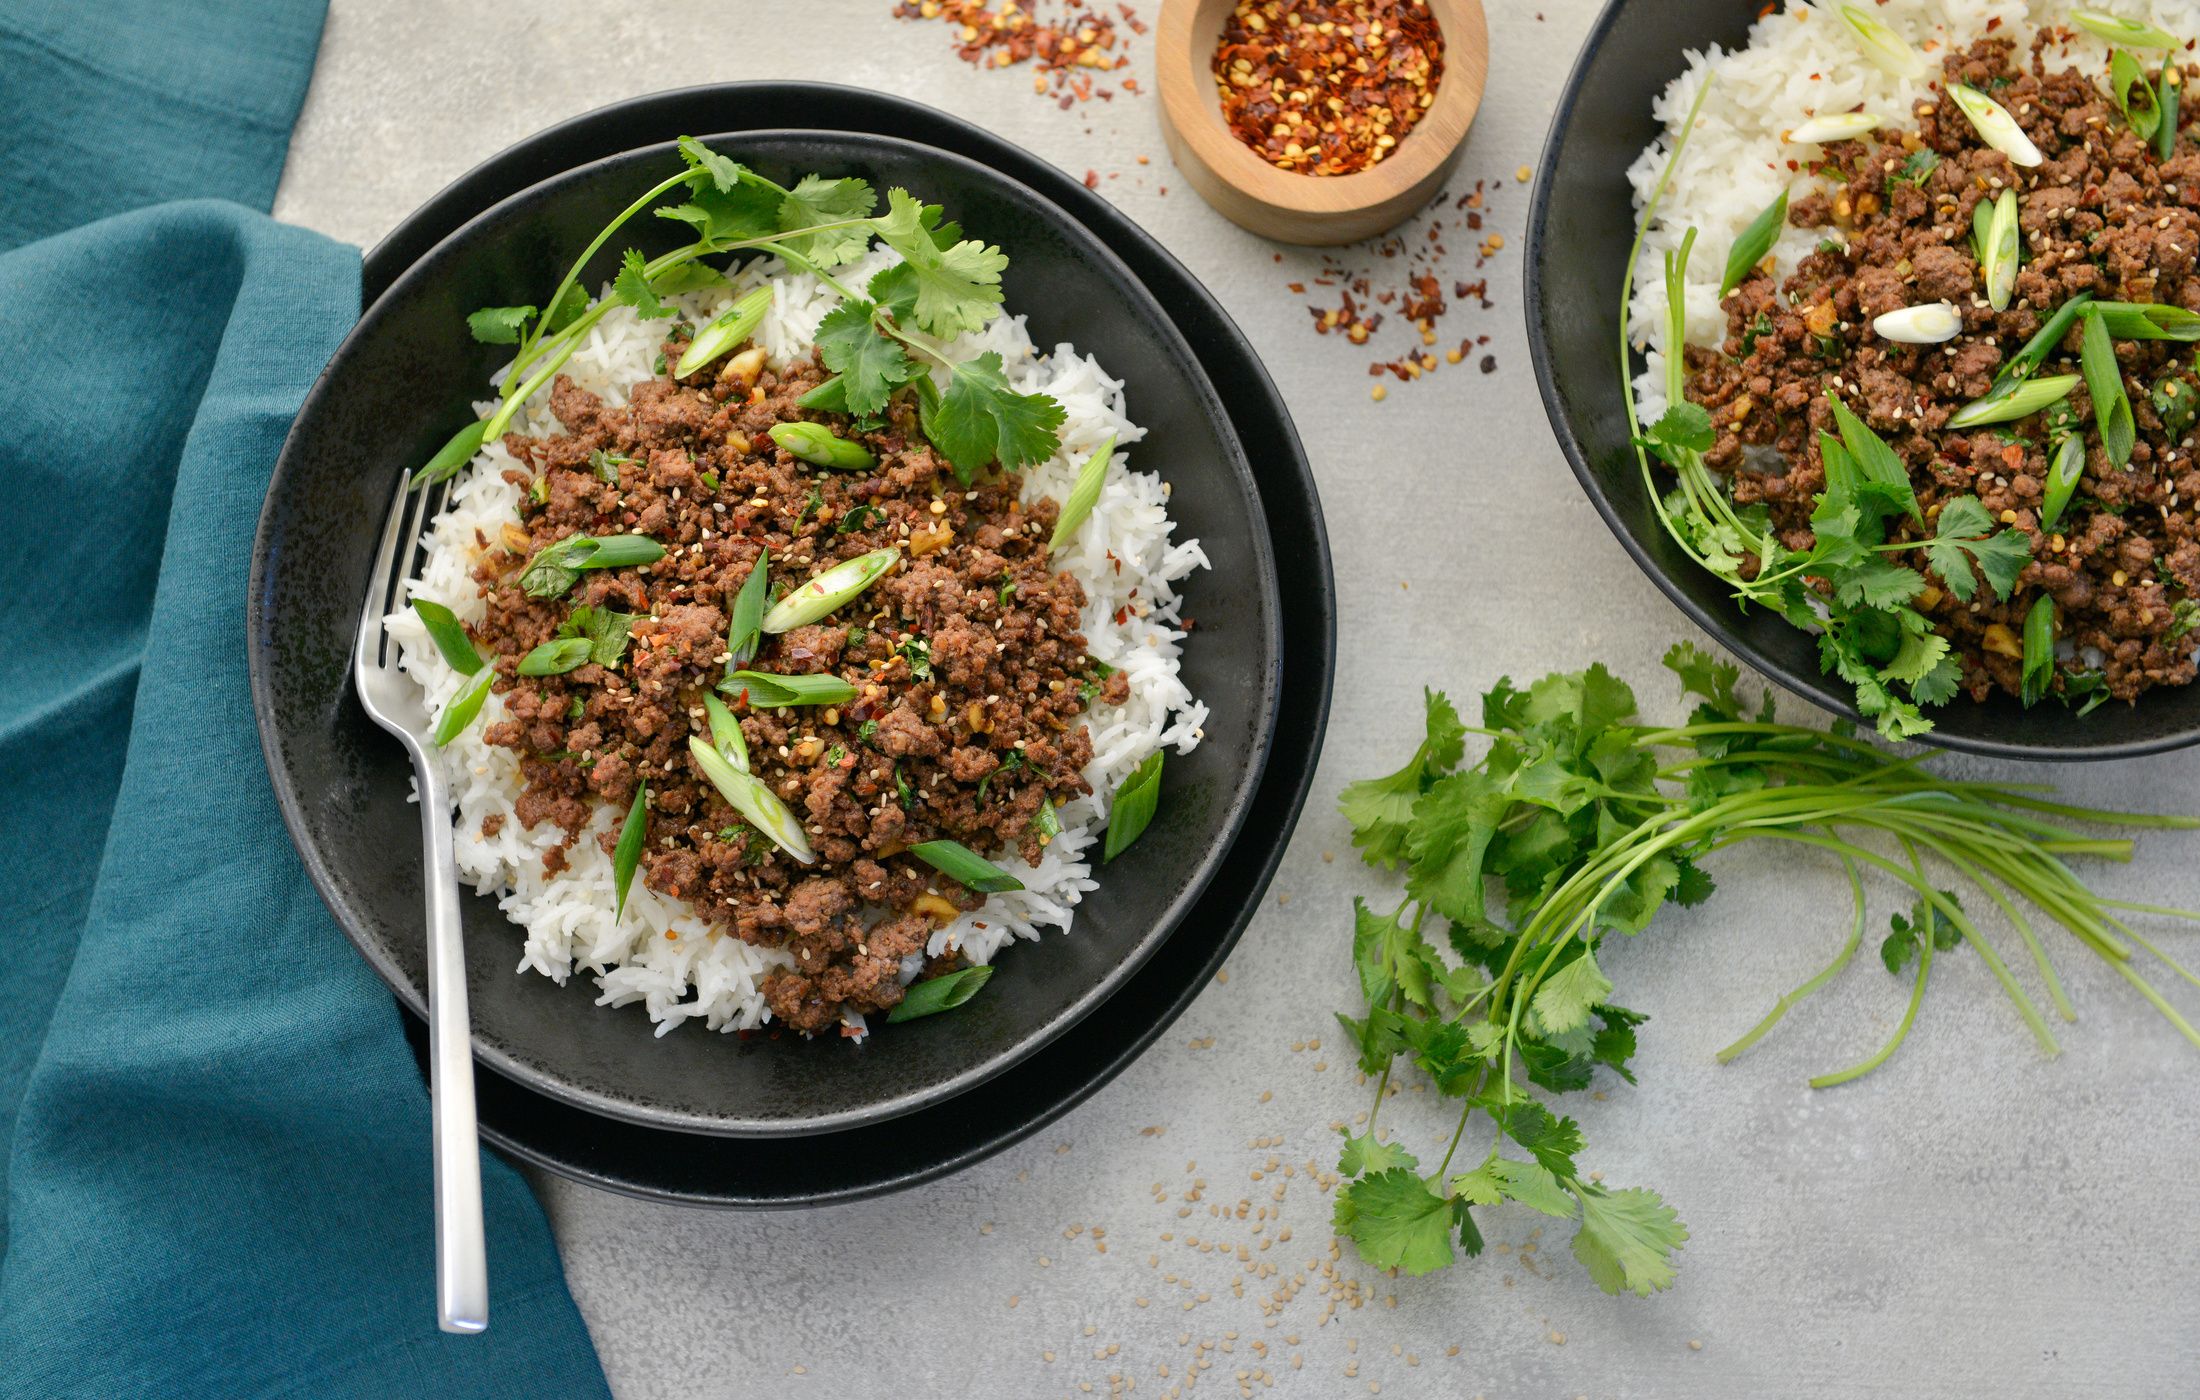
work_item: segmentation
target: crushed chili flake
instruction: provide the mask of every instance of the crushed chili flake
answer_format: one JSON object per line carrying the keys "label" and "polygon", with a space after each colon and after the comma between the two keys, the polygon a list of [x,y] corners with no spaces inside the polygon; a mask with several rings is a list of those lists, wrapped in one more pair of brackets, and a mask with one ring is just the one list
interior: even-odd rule
{"label": "crushed chili flake", "polygon": [[[1354,346],[1375,343],[1387,324],[1402,322],[1410,338],[1402,353],[1370,361],[1367,374],[1409,382],[1434,371],[1443,363],[1458,364],[1489,340],[1486,335],[1460,338],[1456,350],[1437,355],[1437,321],[1460,306],[1492,309],[1487,276],[1470,280],[1456,275],[1445,238],[1457,230],[1480,232],[1490,186],[1477,180],[1471,190],[1437,197],[1412,223],[1378,240],[1321,256],[1317,275],[1285,283],[1290,292],[1303,295],[1309,286],[1335,289],[1335,300],[1310,303],[1307,308],[1318,335],[1341,334]],[[1494,233],[1472,249],[1473,269],[1482,269],[1504,242]],[[1478,367],[1486,374],[1495,371],[1495,356],[1484,355]]]}
{"label": "crushed chili flake", "polygon": [[1112,100],[1116,90],[1138,93],[1136,79],[1121,75],[1129,66],[1128,46],[1121,31],[1143,36],[1148,30],[1129,4],[1108,5],[1090,0],[1002,0],[997,6],[985,0],[897,0],[892,13],[900,19],[941,20],[956,27],[955,52],[965,61],[980,68],[1005,68],[1026,63],[1035,64],[1034,93],[1054,97],[1065,111],[1080,102]]}
{"label": "crushed chili flake", "polygon": [[1425,0],[1236,0],[1212,60],[1224,120],[1241,142],[1281,169],[1318,176],[1354,173],[1385,159],[1433,103],[1443,72],[1443,40]]}

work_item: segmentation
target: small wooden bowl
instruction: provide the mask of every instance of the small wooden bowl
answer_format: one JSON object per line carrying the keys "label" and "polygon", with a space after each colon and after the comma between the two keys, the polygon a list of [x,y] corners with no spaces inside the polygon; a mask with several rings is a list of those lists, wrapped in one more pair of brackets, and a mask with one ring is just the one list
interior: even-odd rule
{"label": "small wooden bowl", "polygon": [[1434,102],[1385,160],[1369,169],[1347,175],[1315,176],[1284,171],[1247,148],[1225,125],[1212,69],[1213,57],[1234,0],[1165,0],[1159,16],[1154,53],[1159,78],[1164,138],[1174,163],[1204,199],[1228,218],[1260,236],[1294,244],[1329,245],[1349,243],[1380,234],[1409,218],[1441,189],[1457,160],[1462,142],[1479,107],[1488,69],[1488,36],[1481,0],[1426,0],[1443,37],[1443,73]]}

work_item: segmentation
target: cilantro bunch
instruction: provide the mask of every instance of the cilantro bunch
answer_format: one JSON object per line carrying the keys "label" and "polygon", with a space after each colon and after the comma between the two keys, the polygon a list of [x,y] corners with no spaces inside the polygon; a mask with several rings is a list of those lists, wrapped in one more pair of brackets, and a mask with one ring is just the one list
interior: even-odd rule
{"label": "cilantro bunch", "polygon": [[[2075,1017],[2031,919],[2046,918],[2108,961],[2199,1048],[2200,1037],[2134,966],[2140,952],[2193,979],[2122,918],[2132,910],[2197,920],[2200,915],[2098,897],[2066,865],[2067,856],[2129,859],[2132,842],[2088,833],[2079,824],[2194,829],[2200,820],[2096,811],[2051,802],[2037,787],[1940,780],[1918,759],[1898,760],[1840,724],[1830,731],[1776,723],[1768,694],[1752,710],[1736,691],[1737,669],[1683,643],[1664,658],[1695,706],[1682,726],[1641,725],[1631,689],[1600,665],[1519,688],[1504,679],[1482,697],[1480,727],[1469,727],[1443,693],[1425,694],[1425,738],[1396,773],[1347,786],[1340,805],[1369,864],[1403,873],[1403,899],[1389,912],[1355,901],[1353,947],[1365,1014],[1339,1016],[1377,1090],[1364,1131],[1345,1134],[1334,1226],[1373,1265],[1422,1275],[1484,1246],[1474,1211],[1509,1201],[1578,1225],[1572,1249],[1602,1289],[1647,1295],[1670,1285],[1687,1229],[1653,1190],[1605,1188],[1580,1166],[1582,1129],[1550,1105],[1608,1072],[1628,1081],[1643,1015],[1622,1005],[1603,959],[1610,934],[1638,935],[1667,904],[1698,905],[1714,892],[1704,861],[1743,841],[1773,840],[1831,853],[1848,871],[1856,911],[1848,942],[1829,965],[1720,1056],[1735,1057],[1847,964],[1864,934],[1866,870],[1890,879],[1914,901],[1881,950],[1890,973],[1916,972],[1909,1016],[1875,1056],[1812,1083],[1837,1084],[1873,1070],[1897,1050],[1922,1001],[1932,958],[1961,944],[1984,961],[2046,1052],[2059,1049],[2044,1017],[1955,893],[1934,883],[1931,864],[2005,915],[2063,1019]],[[1457,1130],[1433,1170],[1381,1135],[1379,1119],[1394,1076],[1417,1071],[1458,1106]],[[1479,762],[1465,764],[1469,734],[1489,741]]]}
{"label": "cilantro bunch", "polygon": [[[819,327],[818,350],[834,376],[802,401],[804,406],[865,419],[881,413],[898,390],[915,397],[922,430],[966,485],[995,461],[1012,469],[1043,461],[1056,451],[1065,411],[1050,396],[1014,392],[996,352],[957,362],[944,353],[946,342],[987,325],[999,311],[1006,255],[943,220],[943,211],[898,188],[889,190],[884,214],[870,185],[860,178],[808,175],[785,187],[687,137],[680,138],[683,169],[640,195],[587,244],[543,305],[482,308],[467,319],[472,335],[485,342],[517,346],[495,411],[459,431],[415,476],[416,486],[452,475],[486,442],[499,438],[521,405],[551,382],[597,323],[616,306],[629,306],[644,320],[670,317],[669,297],[729,281],[704,259],[743,250],[772,255],[817,277],[844,299]],[[579,282],[584,269],[627,223],[654,204],[656,216],[690,226],[693,240],[653,259],[628,247],[606,298],[592,302]],[[866,255],[875,238],[901,259],[872,278],[863,297],[830,272]]]}

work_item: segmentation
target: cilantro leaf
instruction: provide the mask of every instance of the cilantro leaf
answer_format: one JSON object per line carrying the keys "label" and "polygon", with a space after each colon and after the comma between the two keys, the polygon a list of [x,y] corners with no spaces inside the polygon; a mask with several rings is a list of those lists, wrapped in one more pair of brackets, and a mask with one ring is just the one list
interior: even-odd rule
{"label": "cilantro leaf", "polygon": [[1672,1209],[1653,1191],[1635,1187],[1611,1192],[1575,1186],[1575,1193],[1581,1202],[1582,1222],[1573,1242],[1573,1252],[1600,1288],[1613,1295],[1627,1288],[1643,1298],[1670,1286],[1674,1278],[1672,1256],[1690,1236]]}
{"label": "cilantro leaf", "polygon": [[996,315],[1003,296],[998,281],[1009,260],[998,248],[968,239],[942,249],[932,237],[932,225],[937,219],[936,206],[928,223],[925,206],[903,189],[890,189],[888,213],[878,221],[879,237],[901,255],[909,270],[912,292],[910,316],[919,330],[944,338],[981,328]]}
{"label": "cilantro leaf", "polygon": [[1524,1162],[1494,1156],[1485,1166],[1499,1185],[1504,1197],[1544,1214],[1561,1219],[1573,1217],[1577,1205],[1551,1170],[1537,1162]]}
{"label": "cilantro leaf", "polygon": [[1578,1124],[1574,1120],[1555,1116],[1541,1103],[1531,1098],[1515,1098],[1508,1103],[1493,1097],[1482,1104],[1505,1134],[1531,1153],[1542,1167],[1557,1176],[1569,1178],[1576,1174],[1572,1157],[1582,1149],[1583,1141]]}
{"label": "cilantro leaf", "polygon": [[822,318],[814,338],[826,367],[835,372],[840,410],[858,416],[878,413],[884,408],[893,389],[921,372],[900,343],[878,333],[873,319],[876,309],[872,302],[845,302]]}
{"label": "cilantro leaf", "polygon": [[1406,855],[1405,842],[1415,802],[1433,779],[1456,766],[1463,755],[1465,729],[1452,702],[1440,691],[1424,689],[1425,736],[1406,766],[1385,777],[1354,782],[1343,789],[1338,805],[1353,828],[1353,841],[1369,863],[1390,868]]}
{"label": "cilantro leaf", "polygon": [[1985,506],[1975,497],[1961,497],[1944,504],[1936,522],[1936,536],[1925,544],[1926,559],[1945,584],[1947,592],[1959,601],[1969,601],[1976,592],[1976,578],[1970,565],[1974,558],[1998,598],[2008,599],[2025,567],[2032,562],[2031,540],[2023,531],[2009,527],[1993,534],[1993,522]]}
{"label": "cilantro leaf", "polygon": [[1424,1009],[1434,1009],[1430,989],[1432,975],[1443,970],[1434,950],[1417,930],[1400,922],[1396,914],[1386,916],[1375,914],[1357,896],[1354,901],[1355,920],[1354,959],[1361,979],[1364,996],[1370,1005],[1388,1005],[1393,990],[1402,992],[1408,1001]]}
{"label": "cilantro leaf", "polygon": [[[877,203],[870,184],[855,176],[832,179],[808,173],[782,198],[776,214],[780,231],[787,232],[829,224],[869,219]],[[823,231],[784,240],[787,247],[821,267],[833,267],[862,256],[868,248],[874,230],[866,224]]]}
{"label": "cilantro leaf", "polygon": [[1363,1260],[1380,1269],[1398,1268],[1409,1276],[1419,1276],[1450,1264],[1454,1256],[1451,1240],[1452,1203],[1411,1170],[1394,1168],[1355,1181],[1340,1189],[1332,1221],[1338,1234],[1353,1240]]}
{"label": "cilantro leaf", "polygon": [[1671,405],[1650,429],[1644,445],[1670,461],[1675,450],[1699,454],[1708,451],[1716,442],[1716,434],[1709,412],[1699,403],[1683,401]]}
{"label": "cilantro leaf", "polygon": [[927,405],[922,416],[926,436],[951,463],[959,479],[968,485],[979,472],[996,460],[1012,471],[1044,461],[1059,448],[1059,429],[1067,416],[1061,404],[1047,395],[1014,393],[1004,375],[1001,355],[990,350],[972,360],[952,365],[949,381],[935,405]]}
{"label": "cilantro leaf", "polygon": [[1919,595],[1925,587],[1925,580],[1917,572],[1874,554],[1860,564],[1832,572],[1831,579],[1835,586],[1837,598],[1845,604],[1880,609],[1894,608],[1907,603]]}
{"label": "cilantro leaf", "polygon": [[1563,965],[1544,979],[1532,998],[1531,1007],[1546,1033],[1563,1033],[1585,1025],[1592,1010],[1610,996],[1614,986],[1597,965],[1593,951],[1585,947],[1579,957]]}
{"label": "cilantro leaf", "polygon": [[479,309],[468,315],[467,322],[470,333],[477,342],[492,344],[518,344],[526,324],[536,313],[538,308],[532,305],[523,306],[487,307]]}
{"label": "cilantro leaf", "polygon": [[558,638],[587,638],[592,644],[589,659],[596,664],[608,668],[616,667],[625,651],[635,619],[633,615],[608,609],[582,605],[574,608],[557,630]]}
{"label": "cilantro leaf", "polygon": [[1363,1173],[1380,1173],[1399,1168],[1411,1169],[1417,1166],[1415,1156],[1401,1146],[1379,1141],[1371,1134],[1355,1135],[1344,1133],[1344,1145],[1341,1151],[1339,1169],[1345,1176],[1357,1176]]}
{"label": "cilantro leaf", "polygon": [[713,151],[698,139],[683,134],[676,143],[683,160],[695,171],[708,175],[715,188],[721,192],[730,192],[740,187],[746,170],[738,163]]}
{"label": "cilantro leaf", "polygon": [[1407,879],[1407,893],[1457,924],[1477,924],[1488,919],[1484,884],[1486,851],[1512,801],[1486,770],[1478,768],[1438,779],[1414,805],[1406,852],[1412,864]]}
{"label": "cilantro leaf", "polygon": [[671,315],[673,309],[664,304],[651,284],[647,272],[646,260],[638,250],[628,249],[623,256],[621,270],[614,281],[612,291],[614,299],[633,308],[642,319],[660,319]]}

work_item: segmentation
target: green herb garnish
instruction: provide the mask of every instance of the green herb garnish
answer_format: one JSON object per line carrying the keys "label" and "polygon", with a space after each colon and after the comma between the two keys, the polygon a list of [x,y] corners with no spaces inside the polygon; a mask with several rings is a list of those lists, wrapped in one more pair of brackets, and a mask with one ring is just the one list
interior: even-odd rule
{"label": "green herb garnish", "polygon": [[1110,810],[1103,851],[1103,863],[1111,862],[1137,839],[1149,825],[1157,809],[1164,752],[1157,749],[1140,763],[1126,778],[1118,790]]}
{"label": "green herb garnish", "polygon": [[2043,496],[2040,520],[2041,531],[2051,531],[2060,520],[2084,474],[2087,458],[2085,442],[2081,436],[2073,434],[2064,438],[2057,448],[2051,464]]}
{"label": "green herb garnish", "polygon": [[1072,490],[1062,507],[1048,546],[1050,552],[1058,551],[1090,514],[1101,494],[1116,441],[1115,435],[1111,434],[1089,456],[1081,468]]}
{"label": "green herb garnish", "polygon": [[615,902],[615,923],[623,917],[623,908],[645,844],[648,821],[648,784],[644,781],[638,784],[634,797],[622,825],[614,852]]}
{"label": "green herb garnish", "polygon": [[604,667],[613,669],[619,664],[628,643],[632,626],[637,619],[633,615],[612,610],[584,605],[574,608],[557,632],[557,637],[586,639],[590,644],[587,658]]}
{"label": "green herb garnish", "polygon": [[615,486],[620,485],[620,468],[635,464],[634,458],[600,449],[590,451],[589,463],[596,476],[605,484]]}
{"label": "green herb garnish", "polygon": [[749,773],[739,769],[701,736],[689,735],[689,752],[697,768],[729,804],[784,852],[802,864],[814,863],[815,856],[800,821],[770,789]]}
{"label": "green herb garnish", "polygon": [[432,737],[436,747],[446,746],[469,726],[481,710],[497,672],[493,667],[484,666],[467,686],[456,695],[438,718]]}
{"label": "green herb garnish", "polygon": [[888,546],[826,568],[784,596],[764,614],[759,624],[762,632],[776,635],[816,621],[839,609],[872,586],[900,560],[900,549]]}
{"label": "green herb garnish", "polygon": [[2028,611],[2023,630],[2022,648],[2021,700],[2029,708],[2047,694],[2053,680],[2056,625],[2054,599],[2044,593]]}
{"label": "green herb garnish", "polygon": [[1924,547],[1929,564],[1941,578],[1949,595],[1968,603],[1977,589],[1971,564],[1975,562],[1998,598],[2008,599],[2025,567],[2033,561],[2029,535],[2013,526],[1996,531],[1988,510],[1976,497],[1965,496],[1945,502],[1935,521],[1936,535]]}
{"label": "green herb garnish", "polygon": [[934,677],[931,661],[931,648],[927,638],[913,637],[896,648],[895,653],[906,661],[913,679],[927,682]]}
{"label": "green herb garnish", "polygon": [[1788,210],[1788,193],[1784,189],[1773,203],[1758,214],[1737,237],[1731,248],[1719,289],[1719,296],[1723,298],[1748,277],[1769,252],[1785,223]]}
{"label": "green herb garnish", "polygon": [[2096,429],[2111,464],[2119,469],[2128,465],[2136,440],[2135,422],[2106,320],[2090,307],[2085,317],[2081,366],[2094,408]]}
{"label": "green herb garnish", "polygon": [[751,705],[760,708],[842,704],[854,698],[857,693],[853,685],[837,676],[829,674],[784,674],[740,670],[729,673],[717,688],[728,694],[746,697]]}
{"label": "green herb garnish", "polygon": [[865,528],[871,524],[886,521],[886,511],[873,504],[863,504],[855,507],[842,515],[836,523],[835,533],[842,534],[853,532]]}
{"label": "green herb garnish", "polygon": [[465,675],[475,675],[485,663],[463,626],[448,607],[428,599],[414,598],[411,604],[441,656],[455,670]]}
{"label": "green herb garnish", "polygon": [[1025,889],[1021,881],[958,842],[940,839],[919,843],[909,848],[909,853],[959,883],[975,891],[988,894]]}
{"label": "green herb garnish", "polygon": [[666,553],[660,543],[644,535],[628,534],[600,538],[586,535],[573,535],[545,547],[530,560],[519,577],[520,588],[529,596],[539,598],[558,597],[570,589],[584,570],[635,566],[655,562]]}
{"label": "green herb garnish", "polygon": [[795,457],[810,464],[837,470],[864,471],[876,466],[876,456],[861,444],[838,436],[824,425],[811,422],[783,422],[770,427],[768,434],[775,443]]}
{"label": "green herb garnish", "polygon": [[587,637],[570,637],[544,643],[531,650],[517,665],[517,675],[539,677],[566,673],[590,661],[594,643]]}
{"label": "green herb garnish", "polygon": [[770,309],[774,295],[770,286],[757,288],[739,299],[726,311],[709,323],[693,338],[676,365],[675,374],[683,378],[693,374],[711,362],[733,350],[751,338]]}
{"label": "green herb garnish", "polygon": [[994,968],[987,964],[966,967],[911,985],[901,1001],[888,1013],[889,1023],[899,1023],[954,1009],[971,1000],[991,977]]}
{"label": "green herb garnish", "polygon": [[770,557],[767,550],[760,550],[749,574],[733,599],[729,612],[728,648],[729,664],[734,667],[744,666],[755,657],[761,643],[761,626],[768,602]]}
{"label": "green herb garnish", "polygon": [[722,701],[714,694],[706,692],[703,698],[713,747],[733,766],[746,773],[751,770],[751,760],[745,737],[738,721]]}

